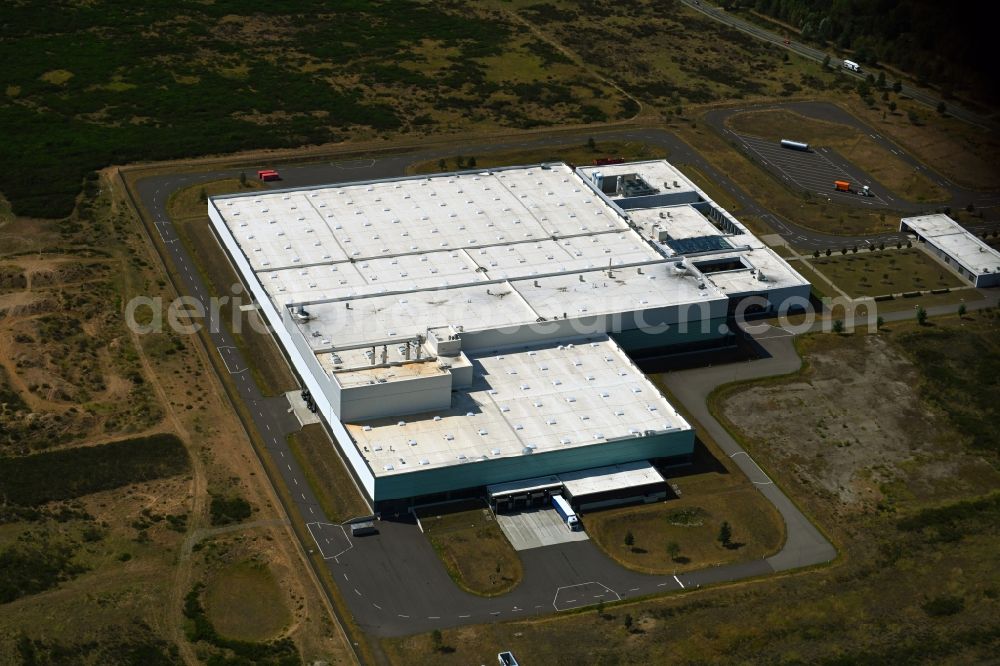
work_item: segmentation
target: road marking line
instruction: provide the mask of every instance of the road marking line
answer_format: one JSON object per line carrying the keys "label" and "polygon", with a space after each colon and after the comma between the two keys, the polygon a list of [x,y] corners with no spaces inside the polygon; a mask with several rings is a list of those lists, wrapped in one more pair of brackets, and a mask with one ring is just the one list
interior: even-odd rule
{"label": "road marking line", "polygon": [[409,619],[410,616],[403,614],[398,614],[398,617],[403,618]]}
{"label": "road marking line", "polygon": [[471,615],[467,614],[463,615],[459,615],[458,617],[463,619],[471,617]]}
{"label": "road marking line", "polygon": [[358,590],[357,588],[353,588],[354,591],[357,596],[362,596],[362,595]]}
{"label": "road marking line", "polygon": [[685,586],[677,576],[678,575],[674,575],[673,577],[678,584],[679,584],[682,589],[685,589]]}
{"label": "road marking line", "polygon": [[372,604],[376,609],[381,610],[383,608],[376,603],[372,602]]}

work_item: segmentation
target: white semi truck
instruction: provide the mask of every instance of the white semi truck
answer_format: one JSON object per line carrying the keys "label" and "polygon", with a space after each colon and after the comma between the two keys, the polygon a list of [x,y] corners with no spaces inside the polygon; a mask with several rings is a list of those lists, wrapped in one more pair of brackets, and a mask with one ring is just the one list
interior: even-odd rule
{"label": "white semi truck", "polygon": [[560,495],[553,495],[551,498],[553,506],[562,518],[567,527],[572,531],[581,529],[581,525],[578,517],[569,503]]}

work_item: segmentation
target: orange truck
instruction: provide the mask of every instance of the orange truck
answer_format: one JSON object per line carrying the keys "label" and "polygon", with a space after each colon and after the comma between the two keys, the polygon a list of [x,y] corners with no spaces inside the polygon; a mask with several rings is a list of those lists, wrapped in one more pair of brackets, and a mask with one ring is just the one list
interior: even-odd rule
{"label": "orange truck", "polygon": [[838,180],[834,182],[834,190],[842,192],[851,192],[850,183],[846,181]]}

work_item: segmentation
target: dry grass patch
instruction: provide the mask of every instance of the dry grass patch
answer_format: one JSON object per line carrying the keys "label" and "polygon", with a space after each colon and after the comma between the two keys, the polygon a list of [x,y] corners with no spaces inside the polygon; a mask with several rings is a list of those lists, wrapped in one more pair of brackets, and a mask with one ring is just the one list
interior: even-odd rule
{"label": "dry grass patch", "polygon": [[233,639],[258,642],[273,639],[291,622],[291,615],[284,603],[284,595],[272,573],[266,565],[243,562],[218,571],[209,580],[204,593],[206,613],[220,635]]}
{"label": "dry grass patch", "polygon": [[[586,515],[586,525],[593,542],[619,563],[631,569],[653,574],[667,574],[742,561],[755,560],[772,555],[780,548],[783,538],[782,519],[775,509],[752,487],[746,485],[719,492],[687,494],[680,498],[650,505],[619,508]],[[723,520],[731,525],[733,531],[731,547],[724,547],[717,539]],[[630,532],[634,537],[633,545],[627,546],[624,539]]]}
{"label": "dry grass patch", "polygon": [[340,523],[349,519],[370,514],[370,508],[359,492],[343,461],[322,425],[318,424],[306,425],[301,431],[289,435],[288,442],[294,456],[305,473],[307,481],[316,495],[324,513],[329,520]]}
{"label": "dry grass patch", "polygon": [[520,559],[501,530],[489,509],[476,508],[457,512],[434,515],[421,515],[421,523],[425,533],[453,579],[463,590],[483,596],[493,596],[508,592],[520,583],[523,573]]}
{"label": "dry grass patch", "polygon": [[[902,96],[898,97],[898,111],[885,113],[882,107],[867,108],[856,96],[850,95],[836,101],[845,105],[858,117],[896,141],[936,171],[968,187],[987,190],[995,188],[1000,179],[1000,168],[995,157],[1000,147],[1000,140],[995,132],[990,132],[948,116],[943,117],[927,107]],[[917,114],[918,123],[911,122],[908,117],[910,110]]]}

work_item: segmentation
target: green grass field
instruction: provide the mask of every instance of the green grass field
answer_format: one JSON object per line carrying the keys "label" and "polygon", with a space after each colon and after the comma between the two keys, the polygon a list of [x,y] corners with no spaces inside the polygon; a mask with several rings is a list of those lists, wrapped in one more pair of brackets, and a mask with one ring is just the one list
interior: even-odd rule
{"label": "green grass field", "polygon": [[850,296],[856,297],[967,286],[961,279],[917,248],[906,249],[870,252],[862,249],[855,253],[842,254],[836,253],[829,257],[823,256],[809,260],[814,269],[819,271]]}

